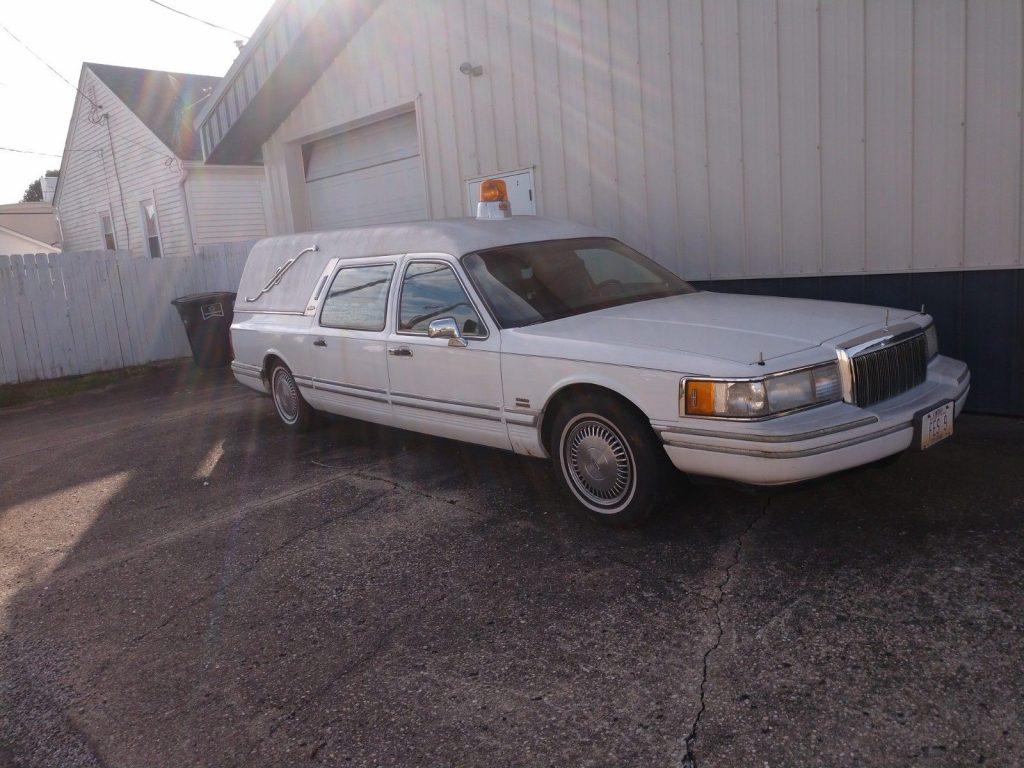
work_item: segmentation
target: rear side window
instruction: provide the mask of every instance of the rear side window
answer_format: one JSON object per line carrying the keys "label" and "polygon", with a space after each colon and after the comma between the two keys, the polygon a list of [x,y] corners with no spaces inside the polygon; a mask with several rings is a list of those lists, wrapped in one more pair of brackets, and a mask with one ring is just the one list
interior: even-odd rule
{"label": "rear side window", "polygon": [[346,267],[339,270],[329,288],[321,313],[320,322],[321,326],[355,330],[380,331],[384,330],[388,295],[394,269],[392,264]]}
{"label": "rear side window", "polygon": [[448,317],[455,320],[464,336],[481,338],[486,335],[483,325],[461,283],[450,266],[435,262],[414,262],[408,266],[402,288],[399,317],[399,331],[426,334],[431,321]]}

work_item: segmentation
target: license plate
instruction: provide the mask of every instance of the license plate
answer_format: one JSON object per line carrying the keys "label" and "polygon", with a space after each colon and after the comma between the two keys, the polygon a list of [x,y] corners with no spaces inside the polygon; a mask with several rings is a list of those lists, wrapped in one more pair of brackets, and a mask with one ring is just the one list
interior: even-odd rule
{"label": "license plate", "polygon": [[919,448],[924,450],[949,437],[953,434],[954,411],[954,402],[948,402],[918,416],[918,431],[920,438]]}

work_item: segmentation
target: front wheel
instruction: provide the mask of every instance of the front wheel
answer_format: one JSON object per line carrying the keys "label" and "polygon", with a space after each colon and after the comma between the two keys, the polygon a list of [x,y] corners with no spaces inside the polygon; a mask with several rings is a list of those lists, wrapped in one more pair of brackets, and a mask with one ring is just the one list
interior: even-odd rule
{"label": "front wheel", "polygon": [[639,526],[649,518],[664,481],[666,460],[662,447],[657,444],[649,425],[636,411],[614,397],[597,394],[587,394],[563,405],[556,417],[551,439],[551,455],[568,489],[593,518],[603,523],[623,527]]}
{"label": "front wheel", "polygon": [[305,401],[291,372],[285,365],[277,363],[272,370],[270,381],[270,389],[275,408],[282,423],[289,428],[296,431],[306,431],[312,426],[315,415],[314,409]]}

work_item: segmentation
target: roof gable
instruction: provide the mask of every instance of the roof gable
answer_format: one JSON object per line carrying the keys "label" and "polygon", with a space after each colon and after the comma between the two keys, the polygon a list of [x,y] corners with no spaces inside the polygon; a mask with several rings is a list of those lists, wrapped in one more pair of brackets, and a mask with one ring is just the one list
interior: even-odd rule
{"label": "roof gable", "polygon": [[168,147],[178,157],[184,160],[202,160],[202,155],[197,136],[193,129],[193,119],[220,79],[220,77],[160,71],[91,63],[86,63],[86,67]]}

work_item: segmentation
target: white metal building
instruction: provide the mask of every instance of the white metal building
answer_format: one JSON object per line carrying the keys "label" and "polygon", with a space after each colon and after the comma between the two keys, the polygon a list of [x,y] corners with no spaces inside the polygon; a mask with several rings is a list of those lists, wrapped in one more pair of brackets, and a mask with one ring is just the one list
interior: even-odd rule
{"label": "white metal building", "polygon": [[915,307],[924,302],[938,321],[948,352],[965,356],[978,372],[972,406],[988,410],[1024,412],[1024,319],[1022,211],[1024,16],[1018,0],[279,0],[196,119],[208,163],[234,163],[263,158],[269,184],[273,233],[470,213],[473,182],[491,175],[515,175],[514,213],[535,212],[605,227],[686,277],[722,289],[836,298]]}
{"label": "white metal building", "polygon": [[191,122],[198,104],[207,98],[220,78],[87,63],[83,65],[54,198],[66,251],[129,250],[140,256],[193,256],[197,246],[258,238],[267,234],[264,200],[265,176],[257,163],[223,167],[204,166]]}

